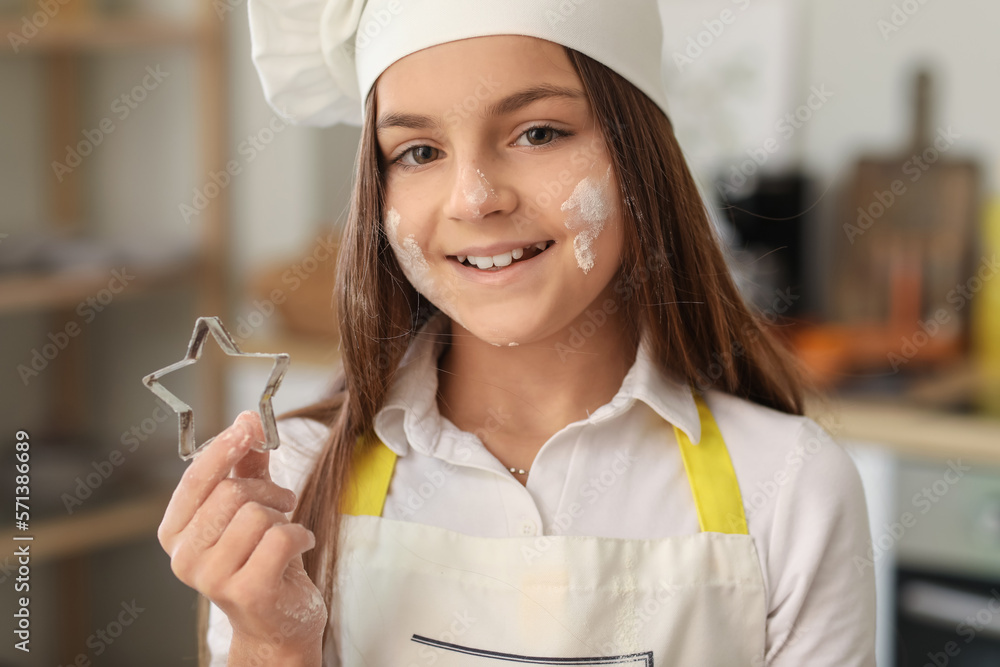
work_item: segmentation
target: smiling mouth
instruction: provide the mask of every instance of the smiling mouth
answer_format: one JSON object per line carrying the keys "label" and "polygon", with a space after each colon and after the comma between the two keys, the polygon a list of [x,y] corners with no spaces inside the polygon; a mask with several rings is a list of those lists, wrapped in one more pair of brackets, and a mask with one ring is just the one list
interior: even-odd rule
{"label": "smiling mouth", "polygon": [[448,257],[465,266],[486,271],[497,271],[506,266],[531,259],[539,255],[553,245],[555,241],[549,240],[496,255],[483,257],[458,255]]}

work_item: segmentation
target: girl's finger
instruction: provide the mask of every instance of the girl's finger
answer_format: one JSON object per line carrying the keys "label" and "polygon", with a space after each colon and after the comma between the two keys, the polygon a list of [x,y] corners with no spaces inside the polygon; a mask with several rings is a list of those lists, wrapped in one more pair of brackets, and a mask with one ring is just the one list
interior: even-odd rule
{"label": "girl's finger", "polygon": [[214,570],[214,575],[227,579],[243,567],[268,530],[275,526],[288,524],[288,520],[285,515],[274,509],[260,505],[246,504],[238,511],[213,547],[205,554],[206,565]]}
{"label": "girl's finger", "polygon": [[225,430],[197,455],[193,462],[184,473],[170,500],[158,530],[158,536],[163,547],[170,553],[169,543],[190,521],[198,509],[220,481],[228,476],[237,462],[244,456],[251,446],[252,436],[251,430],[247,424],[249,414],[245,412],[239,415],[233,425]]}
{"label": "girl's finger", "polygon": [[287,523],[287,524],[272,526],[260,540],[257,547],[249,557],[240,572],[248,577],[261,582],[279,582],[291,559],[315,546],[315,535],[299,523]]}
{"label": "girl's finger", "polygon": [[[249,479],[253,478],[270,481],[271,477],[269,471],[269,451],[258,451],[250,449],[245,456],[236,463],[233,472],[234,477]],[[253,443],[253,436],[251,440]]]}
{"label": "girl's finger", "polygon": [[220,481],[212,492],[180,534],[179,538],[190,542],[199,550],[207,550],[215,544],[240,511],[248,505],[257,505],[269,508],[280,513],[290,512],[294,509],[296,498],[294,493],[267,480],[229,478]]}
{"label": "girl's finger", "polygon": [[269,471],[269,451],[257,451],[253,448],[261,446],[267,442],[259,414],[255,411],[247,411],[240,416],[245,418],[244,423],[250,428],[251,440],[251,450],[237,462],[233,472],[234,476],[244,478],[258,478],[267,480],[271,479]]}

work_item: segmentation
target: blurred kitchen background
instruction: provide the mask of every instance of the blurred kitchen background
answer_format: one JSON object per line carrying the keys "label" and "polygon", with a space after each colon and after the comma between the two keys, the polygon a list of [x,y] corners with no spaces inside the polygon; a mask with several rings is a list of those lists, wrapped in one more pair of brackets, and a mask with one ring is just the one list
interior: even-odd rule
{"label": "blurred kitchen background", "polygon": [[[31,442],[31,656],[12,648],[16,569],[10,519],[0,525],[1,666],[69,664],[124,665],[195,664],[194,593],[175,580],[154,534],[171,491],[185,466],[177,457],[177,420],[139,382],[143,376],[183,358],[196,316],[219,314],[245,352],[290,352],[293,364],[273,403],[279,413],[314,401],[326,387],[337,359],[337,332],[331,304],[334,251],[348,203],[359,130],[287,128],[266,105],[251,62],[245,0],[0,0],[0,370],[0,430],[3,498],[12,499],[15,433],[26,430]],[[809,410],[852,454],[866,484],[874,551],[857,569],[875,568],[879,589],[879,665],[1000,665],[1000,269],[1000,45],[1000,5],[976,0],[661,0],[668,17],[665,72],[676,130],[731,253],[733,269],[748,297],[796,350],[824,395]],[[227,358],[210,341],[200,362],[164,382],[195,407],[198,441],[215,434],[244,409],[256,407],[270,362]]]}

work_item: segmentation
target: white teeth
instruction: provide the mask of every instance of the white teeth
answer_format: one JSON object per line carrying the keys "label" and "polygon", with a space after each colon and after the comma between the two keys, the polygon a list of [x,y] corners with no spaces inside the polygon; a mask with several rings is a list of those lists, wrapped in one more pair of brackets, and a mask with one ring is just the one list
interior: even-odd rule
{"label": "white teeth", "polygon": [[509,266],[512,262],[512,252],[504,252],[506,253],[499,254],[492,257],[492,262],[495,266],[502,267]]}
{"label": "white teeth", "polygon": [[470,255],[455,255],[456,259],[461,263],[468,262],[468,265],[477,267],[482,270],[486,270],[494,267],[504,267],[509,266],[512,262],[523,258],[525,251],[533,247],[540,251],[545,251],[548,242],[540,242],[524,248],[516,248],[504,253],[492,256],[481,257]]}

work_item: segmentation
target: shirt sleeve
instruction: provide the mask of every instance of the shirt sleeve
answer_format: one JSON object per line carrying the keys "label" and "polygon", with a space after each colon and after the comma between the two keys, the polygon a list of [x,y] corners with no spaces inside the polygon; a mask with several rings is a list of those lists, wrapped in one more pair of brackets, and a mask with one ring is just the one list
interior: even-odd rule
{"label": "shirt sleeve", "polygon": [[795,445],[785,458],[784,475],[775,473],[772,479],[777,488],[767,567],[771,587],[767,623],[767,647],[765,661],[769,667],[875,667],[875,569],[868,566],[871,540],[866,501],[860,475],[849,454],[825,431],[811,419],[804,419]]}

